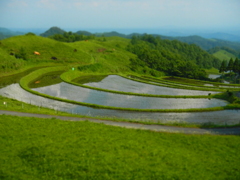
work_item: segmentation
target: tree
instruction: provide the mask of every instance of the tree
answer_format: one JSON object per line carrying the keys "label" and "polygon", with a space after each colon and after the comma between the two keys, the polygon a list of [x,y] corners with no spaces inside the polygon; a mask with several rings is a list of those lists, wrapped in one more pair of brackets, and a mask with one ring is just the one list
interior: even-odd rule
{"label": "tree", "polygon": [[27,60],[27,54],[24,48],[22,47],[21,47],[18,53],[15,54],[15,57],[19,59]]}
{"label": "tree", "polygon": [[219,71],[221,73],[223,73],[227,70],[226,61],[222,61]]}
{"label": "tree", "polygon": [[240,71],[239,66],[239,61],[237,57],[234,62],[233,68],[233,72],[238,73],[239,73],[239,69]]}
{"label": "tree", "polygon": [[227,71],[228,69],[231,73],[233,70],[234,63],[232,58],[231,58],[228,64],[227,69]]}

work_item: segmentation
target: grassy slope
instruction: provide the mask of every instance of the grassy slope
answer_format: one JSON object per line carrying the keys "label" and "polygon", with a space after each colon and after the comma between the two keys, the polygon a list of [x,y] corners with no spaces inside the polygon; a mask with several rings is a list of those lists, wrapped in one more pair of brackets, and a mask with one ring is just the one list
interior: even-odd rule
{"label": "grassy slope", "polygon": [[240,160],[239,152],[240,144],[240,136],[182,135],[184,134],[175,134],[159,133],[147,131],[121,128],[87,122],[77,122],[61,121],[53,119],[44,119],[20,117],[15,117],[3,115],[0,118],[0,142],[1,146],[0,151],[0,179],[100,179],[163,179],[219,179],[240,179],[240,168],[239,164]]}
{"label": "grassy slope", "polygon": [[[39,36],[25,35],[21,36],[17,36],[2,40],[2,47],[5,51],[9,52],[13,52],[17,53],[22,46],[25,50],[27,54],[27,59],[41,61],[52,61],[51,58],[53,56],[57,57],[60,61],[78,61],[79,58],[82,58],[81,62],[88,62],[90,58],[87,54],[81,51],[74,52],[74,48],[69,46],[67,43],[63,43],[52,40],[48,38],[44,38]],[[41,56],[34,55],[34,51],[40,52]]]}
{"label": "grassy slope", "polygon": [[221,50],[217,52],[212,55],[221,60],[229,60],[231,58],[235,58],[233,59],[237,58],[232,54],[224,50]]}
{"label": "grassy slope", "polygon": [[[135,55],[125,50],[125,48],[129,42],[129,40],[127,39],[116,37],[109,37],[105,39],[108,41],[103,41],[99,38],[95,40],[87,41],[83,41],[72,43],[71,42],[70,46],[81,49],[85,52],[89,54],[91,57],[91,63],[97,63],[102,65],[102,67],[97,71],[102,72],[121,72],[130,71],[128,67],[129,61],[130,58],[134,58],[136,56]],[[102,52],[98,51],[102,49],[106,49]]]}
{"label": "grassy slope", "polygon": [[[64,43],[56,41],[51,39],[38,36],[29,35],[25,35],[21,36],[17,36],[2,40],[0,46],[0,57],[1,61],[0,65],[4,65],[5,62],[13,66],[15,62],[22,63],[20,67],[26,66],[27,64],[46,63],[73,63],[77,65],[82,65],[96,63],[101,63],[101,71],[114,72],[129,71],[128,65],[130,57],[131,58],[136,56],[126,51],[125,48],[129,41],[128,39],[121,38],[117,37],[113,37],[105,38],[108,40],[103,42],[100,38],[95,40],[83,41],[72,43]],[[27,61],[17,59],[13,56],[9,55],[11,52],[18,53],[21,47],[23,47],[27,54]],[[34,51],[40,52],[41,56],[34,55]],[[51,57],[57,57],[59,60],[51,60]],[[105,52],[98,52],[99,49],[105,49]],[[16,69],[10,68],[9,71],[12,71]],[[77,51],[75,52],[75,48]]]}

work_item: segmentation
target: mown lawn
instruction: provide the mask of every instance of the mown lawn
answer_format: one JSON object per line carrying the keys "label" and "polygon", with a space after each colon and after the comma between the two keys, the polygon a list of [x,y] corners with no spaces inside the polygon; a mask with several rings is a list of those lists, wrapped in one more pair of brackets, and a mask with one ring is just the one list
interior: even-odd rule
{"label": "mown lawn", "polygon": [[117,127],[113,127],[102,124],[97,124],[89,122],[78,122],[62,121],[55,119],[44,119],[20,117],[1,115],[0,118],[0,179],[49,179],[105,179],[121,179],[125,180],[130,179],[188,179],[207,179],[211,180],[216,179],[240,179],[240,136],[189,135],[151,132],[151,131],[128,129]]}

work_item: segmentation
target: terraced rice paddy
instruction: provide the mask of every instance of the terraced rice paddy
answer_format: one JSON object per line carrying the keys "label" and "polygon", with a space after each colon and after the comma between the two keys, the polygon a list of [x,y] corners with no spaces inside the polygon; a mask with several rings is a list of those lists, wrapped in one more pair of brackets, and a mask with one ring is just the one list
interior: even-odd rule
{"label": "terraced rice paddy", "polygon": [[[51,96],[83,102],[88,103],[102,105],[106,106],[121,107],[127,108],[148,109],[181,109],[200,108],[204,108],[224,106],[228,103],[224,101],[216,99],[195,99],[173,98],[165,98],[143,97],[130,95],[126,95],[110,93],[84,88],[72,85],[62,82],[62,83],[45,87],[33,89],[34,90],[44,94],[47,94]],[[178,91],[178,89],[175,90]]]}
{"label": "terraced rice paddy", "polygon": [[[63,111],[75,114],[87,115],[88,116],[108,117],[124,119],[128,119],[134,121],[144,121],[156,123],[184,123],[205,124],[209,123],[223,125],[231,125],[238,124],[240,119],[240,114],[238,110],[228,110],[204,112],[174,112],[152,112],[130,111],[121,110],[101,109],[95,108],[63,102],[46,98],[32,94],[22,89],[16,82],[1,89],[0,90],[0,95],[15,99],[42,107],[46,107],[54,109],[57,111]],[[90,103],[101,105],[117,107],[144,109],[181,109],[202,108],[224,106],[228,103],[220,99],[197,98],[164,98],[148,97],[111,93],[89,89],[73,85],[63,82],[59,82],[59,78],[56,78],[56,74],[52,74],[55,78],[49,77],[52,79],[56,79],[56,82],[47,83],[44,86],[44,81],[49,82],[47,78],[41,77],[41,84],[33,86],[33,90],[49,95],[66,99],[71,99],[75,101]],[[149,84],[134,81],[115,75],[110,75],[106,77],[104,76],[94,82],[89,82],[85,81],[85,85],[114,90],[118,91],[133,92],[138,93],[166,95],[206,95],[207,98],[208,93],[219,93],[214,91],[205,91],[181,89],[157,86]],[[58,76],[61,74],[59,71]]]}
{"label": "terraced rice paddy", "polygon": [[96,116],[101,117],[108,117],[125,119],[129,119],[135,121],[151,122],[160,123],[184,123],[205,124],[210,123],[222,125],[233,125],[239,123],[240,119],[240,110],[228,110],[220,111],[200,112],[170,113],[148,112],[121,111],[119,110],[97,109],[85,106],[75,105],[46,98],[32,94],[24,90],[17,84],[12,84],[0,90],[0,95],[4,96],[35,105],[42,107],[42,106],[54,109],[57,111],[62,111],[71,113],[84,115],[96,117]]}
{"label": "terraced rice paddy", "polygon": [[99,82],[95,82],[85,83],[84,85],[100,88],[118,91],[128,92],[139,93],[147,94],[166,95],[207,95],[210,93],[215,94],[220,92],[218,92],[209,90],[209,91],[192,90],[186,89],[179,89],[167,87],[158,86],[139,82],[130,80],[116,75],[111,75]]}

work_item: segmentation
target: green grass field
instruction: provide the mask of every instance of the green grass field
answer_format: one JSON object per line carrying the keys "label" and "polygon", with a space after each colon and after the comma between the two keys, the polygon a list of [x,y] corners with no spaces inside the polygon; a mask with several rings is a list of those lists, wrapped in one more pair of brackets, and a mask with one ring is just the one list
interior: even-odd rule
{"label": "green grass field", "polygon": [[128,129],[87,122],[76,122],[62,121],[55,119],[44,119],[19,117],[0,115],[0,179],[49,179],[96,179],[100,180],[115,179],[155,179],[179,179],[183,180],[194,179],[206,180],[236,179],[240,179],[240,158],[239,154],[240,144],[240,136],[187,135],[179,134],[158,133],[149,131]]}

